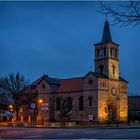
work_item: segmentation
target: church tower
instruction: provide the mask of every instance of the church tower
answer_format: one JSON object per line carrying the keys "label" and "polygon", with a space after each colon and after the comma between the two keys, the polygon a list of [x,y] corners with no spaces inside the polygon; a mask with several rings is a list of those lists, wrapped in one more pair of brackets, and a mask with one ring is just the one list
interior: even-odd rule
{"label": "church tower", "polygon": [[112,79],[118,80],[119,78],[119,64],[118,53],[119,45],[113,42],[112,39],[110,31],[110,29],[108,21],[106,20],[104,24],[104,26],[102,38],[101,42],[100,42],[96,44],[95,45],[95,72],[96,72],[107,77],[107,78]]}

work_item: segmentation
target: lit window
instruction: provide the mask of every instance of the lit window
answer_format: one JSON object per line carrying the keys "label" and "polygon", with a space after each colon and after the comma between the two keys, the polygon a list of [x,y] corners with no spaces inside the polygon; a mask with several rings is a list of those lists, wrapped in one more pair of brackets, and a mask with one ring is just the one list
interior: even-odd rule
{"label": "lit window", "polygon": [[113,66],[113,75],[115,75],[115,66]]}

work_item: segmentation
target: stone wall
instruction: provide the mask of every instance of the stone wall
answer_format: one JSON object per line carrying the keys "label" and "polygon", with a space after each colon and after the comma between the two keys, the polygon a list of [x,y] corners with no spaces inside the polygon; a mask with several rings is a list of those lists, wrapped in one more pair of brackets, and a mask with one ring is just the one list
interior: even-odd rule
{"label": "stone wall", "polygon": [[[116,80],[103,79],[99,79],[99,84],[98,89],[99,87],[98,94],[98,117],[99,121],[103,121],[107,120],[107,113],[105,113],[105,108],[107,108],[107,102],[110,100],[112,100],[116,106],[117,111],[116,115],[117,120],[123,121],[127,121],[128,113],[128,101],[127,97],[128,99],[127,83],[125,82],[120,81]],[[116,93],[114,94],[112,93],[112,89],[114,88],[116,89]],[[119,87],[124,87],[123,90]]]}

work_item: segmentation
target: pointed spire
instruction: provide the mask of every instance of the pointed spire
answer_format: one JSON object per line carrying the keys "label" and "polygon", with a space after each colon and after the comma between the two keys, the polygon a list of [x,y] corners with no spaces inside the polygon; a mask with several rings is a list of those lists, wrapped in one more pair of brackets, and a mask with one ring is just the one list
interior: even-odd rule
{"label": "pointed spire", "polygon": [[101,42],[103,43],[108,42],[112,42],[111,34],[110,31],[109,24],[107,20],[107,16],[106,18],[106,21],[105,21],[103,33],[102,40]]}

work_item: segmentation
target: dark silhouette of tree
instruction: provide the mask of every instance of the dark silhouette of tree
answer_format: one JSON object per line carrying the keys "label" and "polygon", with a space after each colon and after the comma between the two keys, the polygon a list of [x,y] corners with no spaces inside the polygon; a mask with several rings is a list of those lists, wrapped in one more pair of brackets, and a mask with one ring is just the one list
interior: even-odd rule
{"label": "dark silhouette of tree", "polygon": [[116,115],[117,111],[116,113],[117,109],[117,108],[113,99],[109,99],[108,101],[107,99],[107,106],[105,108],[105,113],[107,113],[107,119],[108,123],[110,123],[114,121],[116,121],[116,117],[118,117]]}
{"label": "dark silhouette of tree", "polygon": [[130,25],[128,24],[139,25],[140,23],[140,2],[138,1],[127,1],[123,2],[100,2],[100,7],[99,12],[107,16],[109,16],[113,17],[113,24],[121,24],[123,26]]}
{"label": "dark silhouette of tree", "polygon": [[13,102],[15,110],[17,111],[17,106],[18,106],[17,102],[20,94],[21,94],[23,89],[26,87],[29,82],[26,80],[25,79],[23,75],[22,76],[19,72],[15,74],[12,73],[5,77],[1,77],[0,80],[0,98],[4,100],[1,101],[3,101],[7,100],[8,103]]}
{"label": "dark silhouette of tree", "polygon": [[62,101],[62,103],[60,113],[60,118],[61,126],[64,127],[65,127],[65,124],[69,119],[71,115],[71,108],[69,106],[69,100],[66,98],[65,97]]}

